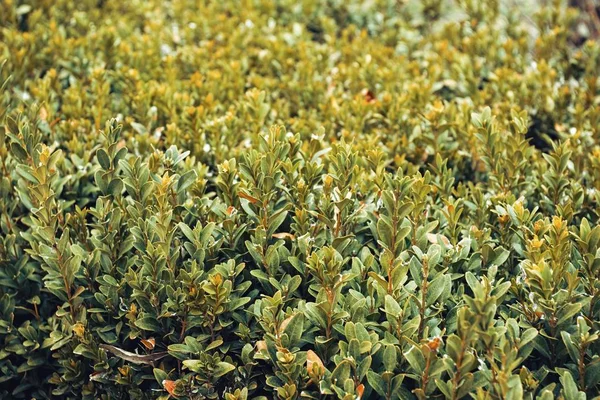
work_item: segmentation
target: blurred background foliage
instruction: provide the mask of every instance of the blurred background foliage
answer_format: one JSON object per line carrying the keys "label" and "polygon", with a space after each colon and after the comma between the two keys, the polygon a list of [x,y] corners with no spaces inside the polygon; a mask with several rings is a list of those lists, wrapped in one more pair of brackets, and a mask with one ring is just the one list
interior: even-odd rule
{"label": "blurred background foliage", "polygon": [[600,97],[597,5],[594,1],[284,0],[201,1],[7,0],[0,2],[0,331],[0,398],[126,399],[131,398],[233,399],[370,398],[582,399],[598,397],[600,305]]}

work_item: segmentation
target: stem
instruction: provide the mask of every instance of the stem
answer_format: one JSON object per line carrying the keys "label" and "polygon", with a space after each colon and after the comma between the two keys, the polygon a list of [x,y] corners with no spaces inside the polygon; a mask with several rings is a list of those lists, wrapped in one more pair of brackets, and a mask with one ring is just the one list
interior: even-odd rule
{"label": "stem", "polygon": [[452,399],[454,400],[458,399],[458,389],[460,382],[462,378],[460,368],[461,370],[464,353],[466,349],[466,341],[461,337],[461,350],[459,354],[458,359],[456,362],[456,372],[453,377],[452,381],[453,385],[452,394]]}
{"label": "stem", "polygon": [[431,364],[431,351],[429,351],[427,356],[425,368],[422,375],[422,389],[424,394],[426,394],[426,389],[429,382],[429,371]]}
{"label": "stem", "polygon": [[[398,222],[397,207],[398,209],[397,202],[392,216],[392,236],[390,246],[390,250],[392,253],[392,257],[390,258],[390,262],[388,266],[388,294],[392,295],[393,291],[393,286],[392,275],[394,262],[397,256],[396,254],[397,252],[397,230]],[[398,199],[399,195],[398,193],[394,193],[394,198]]]}
{"label": "stem", "polygon": [[336,297],[335,291],[333,291],[329,288],[326,289],[328,300],[329,300],[330,308],[327,313],[327,317],[326,338],[330,339],[331,335],[332,319],[332,315],[334,307],[335,307]]}
{"label": "stem", "polygon": [[70,314],[74,322],[75,320],[75,311],[72,300],[71,286],[68,282],[65,276],[64,272],[64,268],[62,254],[58,251],[58,246],[55,242],[54,247],[57,253],[57,259],[61,273],[64,286],[67,297],[67,301],[69,305]]}
{"label": "stem", "polygon": [[587,344],[583,344],[580,346],[579,353],[578,371],[579,373],[579,388],[580,390],[585,392],[586,391],[585,380],[585,372],[586,368],[585,363],[585,353],[587,348]]}
{"label": "stem", "polygon": [[184,313],[184,318],[182,324],[179,341],[182,342],[184,338],[185,332],[187,328],[187,316],[188,318],[187,309],[187,305],[184,310],[185,314]]}
{"label": "stem", "polygon": [[40,321],[41,319],[39,314],[39,310],[38,309],[37,304],[33,303],[34,313],[34,315],[37,321]]}
{"label": "stem", "polygon": [[390,379],[387,383],[386,399],[387,400],[391,400],[392,396],[391,389],[391,381]]}
{"label": "stem", "polygon": [[424,257],[423,264],[423,280],[421,294],[421,301],[419,307],[420,319],[418,331],[419,337],[418,335],[420,341],[422,338],[424,328],[425,320],[426,302],[426,298],[428,286],[428,277],[429,273],[428,260]]}
{"label": "stem", "polygon": [[552,368],[555,366],[556,354],[556,321],[557,321],[556,317],[556,313],[557,312],[553,311],[551,316],[549,319],[549,323],[551,330],[551,337],[555,339],[550,341],[551,358],[549,361],[550,365]]}

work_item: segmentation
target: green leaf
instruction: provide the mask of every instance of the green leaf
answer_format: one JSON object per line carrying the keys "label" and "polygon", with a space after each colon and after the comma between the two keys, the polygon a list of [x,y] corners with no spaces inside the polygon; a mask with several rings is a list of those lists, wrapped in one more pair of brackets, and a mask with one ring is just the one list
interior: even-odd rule
{"label": "green leaf", "polygon": [[180,193],[184,192],[185,190],[195,182],[197,178],[197,174],[195,170],[189,170],[181,176],[180,177],[177,184],[177,192]]}
{"label": "green leaf", "polygon": [[99,149],[96,154],[97,155],[98,161],[101,166],[104,170],[109,170],[111,165],[111,161],[107,152],[103,149]]}
{"label": "green leaf", "polygon": [[286,218],[287,216],[287,211],[283,210],[274,215],[269,222],[267,233],[267,237],[271,237],[281,225]]}
{"label": "green leaf", "polygon": [[561,337],[569,355],[571,359],[575,364],[579,364],[579,352],[578,352],[576,347],[571,338],[571,335],[567,332],[565,331],[561,331]]}
{"label": "green leaf", "polygon": [[15,142],[12,142],[10,148],[11,152],[13,156],[17,156],[15,157],[20,161],[24,162],[28,159],[28,155],[25,149],[19,144]]}
{"label": "green leaf", "polygon": [[385,312],[390,315],[394,317],[398,317],[402,311],[400,306],[396,300],[391,296],[386,294],[385,299]]}
{"label": "green leaf", "polygon": [[114,287],[118,287],[120,286],[116,279],[110,275],[105,274],[103,277],[104,282]]}
{"label": "green leaf", "polygon": [[196,239],[195,235],[191,228],[189,226],[182,222],[181,221],[178,225],[179,228],[186,237],[190,242],[194,243]]}
{"label": "green leaf", "polygon": [[73,351],[74,354],[80,355],[87,358],[94,360],[96,356],[96,354],[88,348],[88,346],[82,343],[80,343]]}
{"label": "green leaf", "polygon": [[508,258],[511,252],[501,247],[498,248],[494,250],[495,255],[493,259],[490,264],[492,265],[501,266]]}
{"label": "green leaf", "polygon": [[559,371],[560,377],[560,381],[563,387],[562,389],[562,393],[565,399],[582,400],[586,400],[586,395],[584,392],[580,392],[578,389],[574,379],[570,372],[567,370]]}
{"label": "green leaf", "polygon": [[557,325],[560,325],[569,320],[580,311],[582,307],[582,303],[572,303],[564,306],[558,313],[558,320]]}
{"label": "green leaf", "polygon": [[384,350],[383,357],[383,363],[387,371],[393,372],[395,370],[397,362],[397,358],[396,347],[393,345],[387,345]]}
{"label": "green leaf", "polygon": [[426,305],[431,306],[441,295],[445,289],[446,285],[450,284],[450,275],[439,275],[429,284],[426,295]]}
{"label": "green leaf", "polygon": [[163,370],[158,368],[154,368],[153,371],[154,376],[157,382],[162,386],[163,382],[163,381],[168,380],[168,374],[164,371]]}
{"label": "green leaf", "polygon": [[112,195],[113,196],[117,196],[121,194],[123,190],[123,183],[120,178],[115,178],[110,181],[110,182],[107,189],[107,193]]}
{"label": "green leaf", "polygon": [[379,240],[383,243],[389,246],[392,241],[392,235],[393,237],[392,228],[388,218],[382,215],[377,222],[377,232]]}
{"label": "green leaf", "polygon": [[147,128],[143,125],[137,122],[131,122],[131,124],[132,128],[139,134],[142,135],[147,135],[148,133],[148,132]]}
{"label": "green leaf", "polygon": [[585,376],[585,383],[586,387],[595,387],[600,381],[600,362],[598,362],[598,356],[596,355],[593,361],[589,363],[586,367]]}
{"label": "green leaf", "polygon": [[337,366],[334,370],[331,375],[331,380],[334,382],[339,381],[337,382],[342,382],[349,378],[351,370],[349,362],[346,360],[342,360]]}
{"label": "green leaf", "polygon": [[240,297],[242,298],[233,299],[229,302],[228,307],[228,311],[233,311],[237,310],[247,304],[247,303],[251,301],[251,297]]}
{"label": "green leaf", "polygon": [[140,319],[136,320],[134,324],[139,328],[147,331],[158,332],[162,329],[157,319],[153,317],[148,316]]}
{"label": "green leaf", "polygon": [[416,374],[420,374],[424,371],[426,362],[424,357],[420,349],[412,344],[408,351],[404,352],[404,357],[412,368]]}
{"label": "green leaf", "polygon": [[[235,365],[226,362],[220,361],[222,362],[218,362],[216,367],[213,371],[214,376],[216,377],[220,377],[234,370],[235,369]],[[185,365],[185,360],[184,363]]]}
{"label": "green leaf", "polygon": [[444,381],[440,379],[435,379],[435,383],[438,388],[447,399],[452,397],[452,389],[453,384],[451,381],[447,382]]}
{"label": "green leaf", "polygon": [[205,372],[206,368],[206,367],[205,363],[200,360],[196,360],[192,359],[193,360],[184,360],[183,363],[184,366],[193,372],[199,373],[200,372]]}
{"label": "green leaf", "polygon": [[383,398],[385,397],[387,393],[386,388],[386,384],[382,377],[370,369],[367,373],[367,380],[369,384],[377,393],[377,394]]}
{"label": "green leaf", "polygon": [[298,313],[292,317],[285,328],[283,333],[287,334],[289,338],[289,347],[291,348],[298,345],[302,335],[304,327],[304,314]]}
{"label": "green leaf", "polygon": [[305,306],[305,314],[308,319],[314,324],[324,329],[327,325],[327,315],[323,311],[317,304],[313,303],[307,303]]}
{"label": "green leaf", "polygon": [[26,165],[22,164],[18,164],[15,169],[18,174],[25,179],[31,183],[38,184],[39,182],[38,178],[35,177],[32,168]]}
{"label": "green leaf", "polygon": [[524,346],[536,338],[538,334],[538,330],[535,328],[529,328],[521,334],[520,339],[520,347]]}

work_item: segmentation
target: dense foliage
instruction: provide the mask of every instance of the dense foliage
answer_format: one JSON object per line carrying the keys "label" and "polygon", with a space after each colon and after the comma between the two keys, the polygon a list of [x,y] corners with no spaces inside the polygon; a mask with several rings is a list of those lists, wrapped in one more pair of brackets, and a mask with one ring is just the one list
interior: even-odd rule
{"label": "dense foliage", "polygon": [[270,0],[220,1],[8,0],[0,1],[0,163],[0,398],[129,399],[158,398],[201,399],[426,399],[582,399],[598,396],[600,384],[600,45],[576,28],[577,14],[557,1],[526,9],[512,1]]}

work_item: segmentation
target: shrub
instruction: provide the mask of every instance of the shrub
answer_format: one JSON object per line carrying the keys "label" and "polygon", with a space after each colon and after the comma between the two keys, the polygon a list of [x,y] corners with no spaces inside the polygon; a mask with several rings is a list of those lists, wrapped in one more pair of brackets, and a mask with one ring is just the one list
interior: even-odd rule
{"label": "shrub", "polygon": [[582,399],[600,394],[600,229],[598,225],[600,192],[600,45],[593,40],[572,39],[578,14],[560,4],[519,6],[497,1],[289,1],[214,1],[12,0],[0,2],[0,59],[4,59],[0,81],[0,397],[87,399],[151,398],[210,399],[426,399]]}

